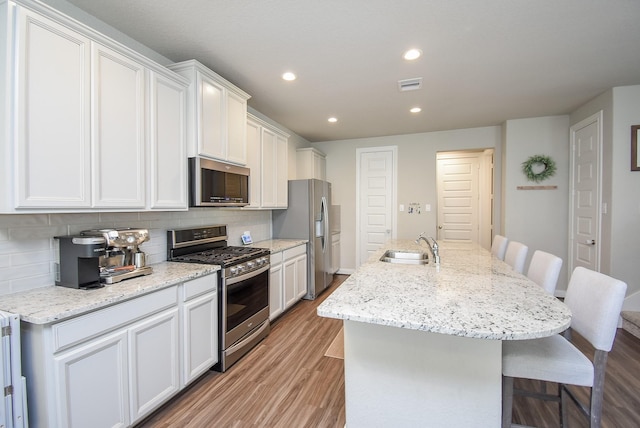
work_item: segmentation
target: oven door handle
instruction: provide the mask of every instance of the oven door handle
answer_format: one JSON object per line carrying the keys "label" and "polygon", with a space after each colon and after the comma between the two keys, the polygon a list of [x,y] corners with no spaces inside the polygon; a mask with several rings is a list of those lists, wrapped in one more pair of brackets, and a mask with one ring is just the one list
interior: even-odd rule
{"label": "oven door handle", "polygon": [[270,265],[268,264],[259,269],[247,273],[240,276],[231,278],[225,281],[226,285],[229,286],[245,280],[256,276],[270,269]]}

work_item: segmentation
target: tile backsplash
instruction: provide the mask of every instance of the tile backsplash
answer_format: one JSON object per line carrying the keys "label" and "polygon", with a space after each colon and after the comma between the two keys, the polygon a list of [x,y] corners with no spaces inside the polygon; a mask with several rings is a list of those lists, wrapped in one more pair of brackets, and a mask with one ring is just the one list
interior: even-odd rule
{"label": "tile backsplash", "polygon": [[227,224],[229,245],[242,245],[240,237],[245,230],[250,231],[254,242],[271,238],[271,211],[259,211],[219,208],[199,208],[184,212],[88,213],[80,214],[0,214],[0,295],[33,289],[54,284],[54,266],[53,236],[75,234],[88,229],[123,227],[144,228],[150,231],[150,240],[141,245],[141,250],[146,253],[148,265],[166,260],[166,230],[185,227],[220,224]]}

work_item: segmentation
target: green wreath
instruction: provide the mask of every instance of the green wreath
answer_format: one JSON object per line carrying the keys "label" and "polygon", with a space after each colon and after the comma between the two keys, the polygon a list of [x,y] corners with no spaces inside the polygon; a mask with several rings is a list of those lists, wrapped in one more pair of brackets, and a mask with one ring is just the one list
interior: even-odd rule
{"label": "green wreath", "polygon": [[[556,170],[556,164],[550,157],[542,155],[533,155],[526,161],[522,163],[522,171],[526,176],[529,181],[539,182],[551,177],[555,174]],[[536,173],[533,169],[534,165],[543,165],[544,169],[541,171]]]}

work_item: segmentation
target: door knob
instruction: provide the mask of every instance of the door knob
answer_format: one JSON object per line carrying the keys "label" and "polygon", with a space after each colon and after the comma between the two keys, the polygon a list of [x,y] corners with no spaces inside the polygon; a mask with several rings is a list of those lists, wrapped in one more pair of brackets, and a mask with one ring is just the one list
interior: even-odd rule
{"label": "door knob", "polygon": [[438,225],[438,229],[442,229],[444,227],[440,225],[439,227]]}
{"label": "door knob", "polygon": [[597,242],[593,239],[589,239],[591,240],[587,240],[586,243],[588,245],[595,245],[596,243]]}

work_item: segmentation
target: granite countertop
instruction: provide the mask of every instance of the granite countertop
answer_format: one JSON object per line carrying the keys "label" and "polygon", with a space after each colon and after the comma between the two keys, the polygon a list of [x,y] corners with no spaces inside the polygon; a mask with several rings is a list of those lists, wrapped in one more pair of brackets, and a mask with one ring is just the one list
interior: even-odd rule
{"label": "granite countertop", "polygon": [[374,254],[318,307],[317,312],[319,316],[482,339],[509,340],[529,339],[549,336],[564,330],[570,325],[571,313],[568,307],[525,276],[514,271],[504,262],[492,256],[490,252],[475,244],[439,242],[441,264],[411,265],[386,263],[378,260],[387,249],[411,251],[416,250],[429,251],[426,244],[419,245],[409,240],[396,240],[388,243]]}
{"label": "granite countertop", "polygon": [[302,239],[271,239],[257,242],[250,245],[251,247],[262,248],[266,248],[270,249],[271,253],[275,253],[280,252],[304,244],[308,243],[308,240]]}
{"label": "granite countertop", "polygon": [[47,324],[83,314],[117,303],[218,271],[220,267],[216,265],[207,265],[187,263],[164,262],[150,266],[154,269],[152,274],[126,280],[97,289],[87,290],[74,289],[60,286],[50,286],[22,292],[0,296],[0,309],[12,313],[20,314],[21,320],[35,324]]}

